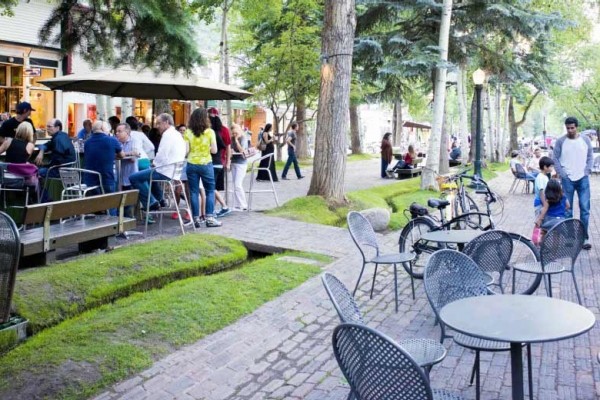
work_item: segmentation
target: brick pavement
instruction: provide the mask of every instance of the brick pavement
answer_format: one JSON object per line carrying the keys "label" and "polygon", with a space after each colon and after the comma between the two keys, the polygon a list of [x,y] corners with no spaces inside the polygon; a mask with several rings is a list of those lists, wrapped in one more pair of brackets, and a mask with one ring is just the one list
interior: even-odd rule
{"label": "brick pavement", "polygon": [[[149,369],[99,395],[98,399],[346,399],[348,387],[334,359],[331,348],[331,333],[338,319],[323,289],[319,278],[315,277],[222,330],[180,350],[157,362]],[[211,232],[267,245],[319,252],[335,256],[337,260],[325,268],[351,287],[358,274],[360,257],[345,229],[313,225],[265,216],[258,213],[243,213],[234,225],[229,217],[222,228]],[[559,342],[533,345],[534,397],[538,399],[594,399],[600,397],[600,367],[594,356],[600,349],[600,330],[595,328],[589,333],[576,338]],[[370,300],[367,293],[368,278],[364,278],[357,300],[369,325],[397,338],[418,337],[439,338],[439,332],[424,294],[421,282],[417,283],[417,300],[412,300],[407,274],[399,273],[400,313],[394,313],[391,274],[385,268],[378,276],[374,298]],[[474,356],[472,352],[446,341],[449,356],[432,370],[431,379],[433,387],[455,390],[468,399],[474,398],[474,388],[467,385]],[[509,353],[481,353],[482,399],[507,399],[511,397]],[[532,195],[519,194],[505,197],[505,210],[501,228],[529,236],[531,228]],[[580,256],[578,278],[586,306],[599,316],[598,297],[600,281],[593,271],[599,260],[599,244]],[[576,300],[570,276],[564,273],[562,278],[554,280],[555,296],[565,299]],[[506,194],[513,179],[508,172],[491,182],[500,194]],[[590,230],[594,243],[598,243],[598,212],[592,207]],[[396,250],[398,236],[396,232],[381,237],[388,250]],[[592,177],[592,205],[600,202],[599,177]],[[353,163],[358,168],[346,178],[362,185],[360,163]],[[281,184],[307,184],[308,180],[297,182],[292,180]]]}

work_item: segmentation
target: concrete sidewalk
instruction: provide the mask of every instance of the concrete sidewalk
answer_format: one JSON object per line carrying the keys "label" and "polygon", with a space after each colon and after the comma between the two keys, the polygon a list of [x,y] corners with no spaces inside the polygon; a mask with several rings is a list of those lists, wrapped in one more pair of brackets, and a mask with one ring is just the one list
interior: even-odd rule
{"label": "concrete sidewalk", "polygon": [[[349,390],[333,356],[331,345],[331,333],[339,320],[317,276],[222,330],[176,352],[157,362],[149,369],[111,388],[95,399],[345,399]],[[360,266],[360,256],[346,229],[301,223],[251,212],[225,217],[223,227],[208,232],[264,245],[317,252],[334,256],[337,260],[325,268],[350,287],[354,285]],[[533,346],[534,399],[596,399],[600,394],[600,368],[594,357],[600,348],[600,329],[594,328],[591,332],[573,339]],[[357,299],[369,325],[396,338],[423,337],[439,339],[439,331],[422,288],[422,282],[417,281],[417,299],[412,301],[409,277],[399,272],[400,310],[394,313],[392,277],[389,270],[384,269],[378,276],[374,297],[369,299],[367,291],[371,270],[366,271]],[[431,376],[432,387],[457,391],[468,399],[474,398],[474,388],[468,386],[474,353],[446,341],[448,355],[444,361],[433,368]],[[492,182],[492,186],[505,198],[504,218],[499,228],[529,236],[532,228],[532,196],[524,194],[507,195],[513,177],[507,172]],[[509,399],[511,391],[510,361],[508,353],[482,353],[482,399]],[[581,254],[577,274],[585,304],[598,317],[598,297],[600,281],[593,270],[599,261],[598,228],[598,212],[592,207],[590,231],[594,248]],[[350,163],[346,181],[350,185],[370,185],[388,182],[377,178],[377,165],[374,161]],[[576,301],[570,276],[553,279],[555,297]],[[305,195],[309,178],[301,181],[282,181],[282,191]],[[381,237],[388,251],[397,251],[398,231]],[[598,204],[600,178],[592,177],[592,204]]]}

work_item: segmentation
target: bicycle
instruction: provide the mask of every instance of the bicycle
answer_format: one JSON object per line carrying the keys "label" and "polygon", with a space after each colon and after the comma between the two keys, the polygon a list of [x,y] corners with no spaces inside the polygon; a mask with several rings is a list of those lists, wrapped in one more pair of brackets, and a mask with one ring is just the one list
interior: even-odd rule
{"label": "bicycle", "polygon": [[[455,229],[471,229],[485,231],[495,229],[495,225],[491,208],[497,200],[497,196],[490,189],[488,184],[478,176],[471,176],[461,173],[459,179],[471,179],[481,187],[476,193],[485,195],[486,212],[468,212],[454,217],[449,220],[445,219],[445,208],[450,205],[450,201],[439,199],[428,199],[428,207],[438,209],[440,217],[438,218],[430,214],[427,208],[416,203],[411,204],[408,211],[411,215],[408,223],[402,230],[399,240],[399,251],[414,253],[416,257],[411,269],[404,265],[405,270],[416,279],[422,279],[424,270],[430,255],[437,250],[450,247],[443,244],[428,242],[421,239],[425,232]],[[513,252],[509,266],[519,263],[534,262],[539,262],[540,258],[538,249],[529,239],[514,233],[509,233],[513,241]],[[515,292],[523,294],[531,294],[538,288],[542,278],[542,275],[532,275],[528,278],[522,274],[525,279],[521,279]],[[512,287],[512,274],[505,274],[503,276],[503,283],[505,287]]]}

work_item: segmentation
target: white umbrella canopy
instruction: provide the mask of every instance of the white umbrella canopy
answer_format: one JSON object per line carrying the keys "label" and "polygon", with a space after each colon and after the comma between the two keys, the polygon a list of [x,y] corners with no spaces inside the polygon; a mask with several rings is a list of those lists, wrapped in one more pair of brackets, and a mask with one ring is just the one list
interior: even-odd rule
{"label": "white umbrella canopy", "polygon": [[52,90],[73,91],[117,97],[131,97],[143,99],[168,99],[191,100],[243,100],[253,94],[233,86],[197,77],[193,75],[188,76],[163,73],[156,74],[151,71],[137,71],[129,69],[114,69],[92,72],[85,74],[73,74],[45,80],[40,82]]}

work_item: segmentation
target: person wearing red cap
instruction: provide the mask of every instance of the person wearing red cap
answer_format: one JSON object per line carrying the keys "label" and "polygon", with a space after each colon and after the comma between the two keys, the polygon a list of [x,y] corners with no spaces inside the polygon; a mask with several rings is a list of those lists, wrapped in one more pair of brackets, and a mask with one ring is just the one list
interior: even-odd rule
{"label": "person wearing red cap", "polygon": [[17,115],[13,117],[2,123],[0,127],[0,143],[4,141],[4,137],[5,138],[9,137],[14,139],[16,130],[20,123],[24,121],[30,123],[35,133],[35,127],[32,120],[29,118],[32,111],[36,111],[32,107],[30,103],[26,102],[22,102],[17,105],[16,109]]}

